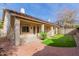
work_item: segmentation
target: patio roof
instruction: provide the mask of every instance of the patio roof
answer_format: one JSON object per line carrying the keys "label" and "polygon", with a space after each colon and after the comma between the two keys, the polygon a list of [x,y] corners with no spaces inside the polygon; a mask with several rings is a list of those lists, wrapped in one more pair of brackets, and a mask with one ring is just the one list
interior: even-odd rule
{"label": "patio roof", "polygon": [[8,12],[13,16],[25,19],[30,18],[28,20],[34,21],[46,24],[53,25],[57,27],[61,27],[60,26],[47,21],[40,19],[37,18],[23,13],[17,12],[13,10],[8,9],[4,9],[3,20],[4,20],[5,11],[6,12]]}

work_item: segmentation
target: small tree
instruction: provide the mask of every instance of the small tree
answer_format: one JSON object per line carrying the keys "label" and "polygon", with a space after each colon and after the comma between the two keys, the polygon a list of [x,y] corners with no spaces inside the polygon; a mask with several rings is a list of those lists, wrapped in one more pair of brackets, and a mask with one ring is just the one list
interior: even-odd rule
{"label": "small tree", "polygon": [[62,26],[63,26],[64,32],[65,34],[66,30],[65,27],[74,27],[74,24],[77,12],[75,10],[65,9],[63,11],[58,14],[58,18],[57,23],[58,24]]}
{"label": "small tree", "polygon": [[3,23],[4,22],[0,21],[0,37],[2,33],[1,30],[3,27]]}

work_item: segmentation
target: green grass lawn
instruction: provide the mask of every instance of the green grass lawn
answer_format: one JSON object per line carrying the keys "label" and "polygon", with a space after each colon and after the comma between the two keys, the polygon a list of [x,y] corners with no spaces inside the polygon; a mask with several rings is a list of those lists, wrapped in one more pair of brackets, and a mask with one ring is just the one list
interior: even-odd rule
{"label": "green grass lawn", "polygon": [[54,37],[44,39],[43,42],[45,44],[49,46],[64,47],[76,47],[76,43],[74,39],[75,38],[70,35],[56,34],[58,35],[52,36]]}

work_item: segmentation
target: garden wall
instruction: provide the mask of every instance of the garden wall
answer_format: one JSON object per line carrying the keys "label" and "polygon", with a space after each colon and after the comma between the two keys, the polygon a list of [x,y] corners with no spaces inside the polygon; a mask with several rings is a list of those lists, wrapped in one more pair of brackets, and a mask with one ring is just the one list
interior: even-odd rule
{"label": "garden wall", "polygon": [[60,33],[62,34],[66,34],[70,33],[76,29],[74,28],[61,28]]}

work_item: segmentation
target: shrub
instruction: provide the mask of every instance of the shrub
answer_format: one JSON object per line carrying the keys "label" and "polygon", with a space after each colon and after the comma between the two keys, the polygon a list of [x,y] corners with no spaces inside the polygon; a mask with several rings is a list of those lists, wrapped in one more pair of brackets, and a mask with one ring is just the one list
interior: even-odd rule
{"label": "shrub", "polygon": [[3,23],[4,22],[0,21],[0,30],[3,26]]}
{"label": "shrub", "polygon": [[43,41],[47,36],[47,33],[45,32],[40,32],[39,35],[40,33],[40,37]]}

